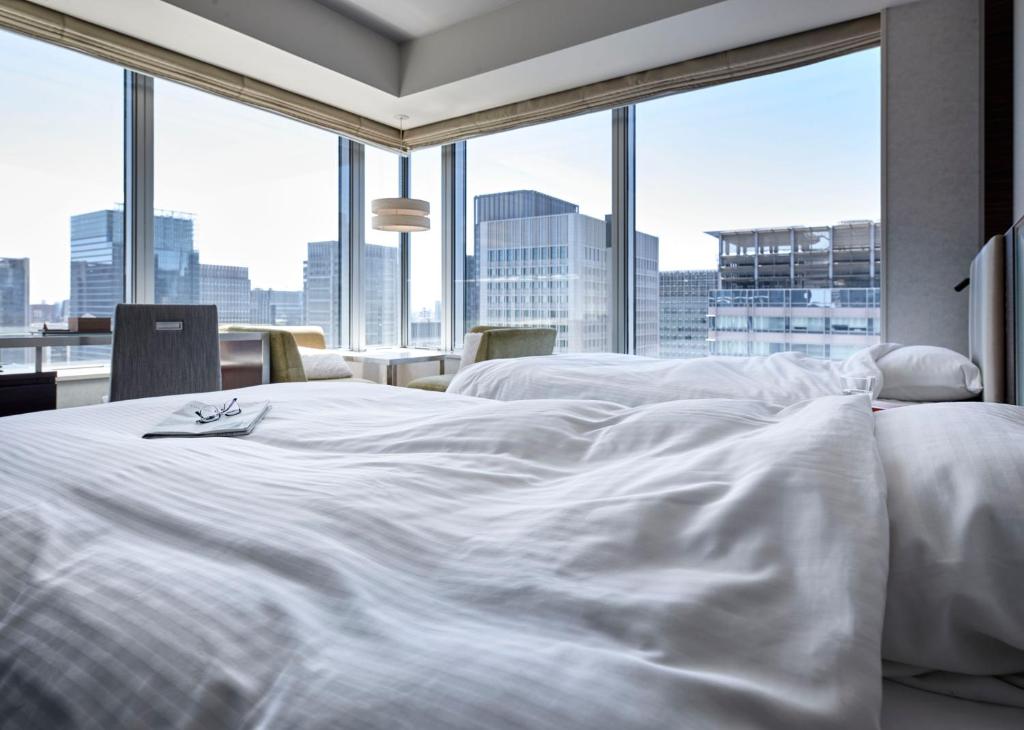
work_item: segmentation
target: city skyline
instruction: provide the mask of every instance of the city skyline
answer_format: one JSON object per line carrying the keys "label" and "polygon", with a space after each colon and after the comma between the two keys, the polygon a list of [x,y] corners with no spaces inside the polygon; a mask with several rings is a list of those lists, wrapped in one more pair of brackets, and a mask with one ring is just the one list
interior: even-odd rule
{"label": "city skyline", "polygon": [[[707,270],[659,271],[658,238],[638,231],[636,354],[670,357],[765,354],[792,349],[832,359],[878,340],[880,249],[879,223],[870,221],[841,221],[830,226],[775,228],[705,233],[717,242],[718,267]],[[598,352],[610,348],[608,305],[608,222],[580,214],[578,205],[531,189],[474,197],[474,245],[481,258],[467,257],[467,322],[556,326],[559,332],[555,351]],[[333,347],[345,312],[341,299],[345,254],[336,240],[307,242],[302,290],[278,290],[252,286],[247,266],[205,264],[192,239],[195,219],[178,213],[158,213],[155,219],[156,301],[160,303],[216,303],[221,323],[321,325]],[[4,330],[15,331],[39,324],[33,316],[110,316],[122,295],[124,230],[119,210],[105,209],[76,216],[71,220],[71,299],[52,306],[32,301],[28,284],[30,259],[0,258],[0,296]],[[367,244],[365,303],[366,346],[397,344],[399,274],[397,248]],[[433,345],[440,335],[441,301],[410,314],[412,344]],[[97,356],[85,347],[74,358]]]}

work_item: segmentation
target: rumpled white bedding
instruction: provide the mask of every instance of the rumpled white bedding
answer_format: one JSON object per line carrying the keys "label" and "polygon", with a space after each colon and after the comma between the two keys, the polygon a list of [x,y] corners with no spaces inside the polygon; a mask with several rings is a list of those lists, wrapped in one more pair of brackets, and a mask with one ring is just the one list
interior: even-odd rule
{"label": "rumpled white bedding", "polygon": [[179,396],[0,419],[0,716],[15,728],[406,728],[711,729],[878,728],[881,682],[879,659],[888,553],[884,484],[867,397],[825,398],[784,409],[743,401],[679,401],[638,408],[579,401],[500,402],[359,384],[301,383],[249,388],[246,398],[272,402],[270,414],[249,438],[143,440],[139,435],[180,404]]}
{"label": "rumpled white bedding", "polygon": [[840,375],[845,374],[871,375],[876,378],[873,395],[877,396],[881,387],[881,374],[871,354],[866,349],[840,364],[790,352],[761,357],[713,357],[673,360],[608,353],[567,354],[483,361],[459,370],[448,387],[449,393],[503,400],[520,400],[540,398],[573,398],[603,400],[628,405],[638,405],[681,399],[728,398],[759,400],[785,405],[808,399],[842,393]]}

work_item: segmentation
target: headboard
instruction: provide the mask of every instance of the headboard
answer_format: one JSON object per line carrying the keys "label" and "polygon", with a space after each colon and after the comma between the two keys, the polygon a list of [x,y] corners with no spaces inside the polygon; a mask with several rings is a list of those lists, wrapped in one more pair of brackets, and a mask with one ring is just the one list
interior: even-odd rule
{"label": "headboard", "polygon": [[1006,238],[1001,234],[990,239],[972,261],[970,269],[969,344],[969,358],[980,368],[984,387],[983,398],[986,402],[1008,402],[1007,333],[1007,251]]}

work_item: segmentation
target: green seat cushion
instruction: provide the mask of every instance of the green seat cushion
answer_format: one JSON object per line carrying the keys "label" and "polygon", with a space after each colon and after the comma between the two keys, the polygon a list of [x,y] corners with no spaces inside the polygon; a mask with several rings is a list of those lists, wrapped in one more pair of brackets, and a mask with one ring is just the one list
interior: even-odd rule
{"label": "green seat cushion", "polygon": [[445,375],[436,375],[423,377],[410,381],[406,387],[439,392],[445,392],[455,374],[447,374]]}

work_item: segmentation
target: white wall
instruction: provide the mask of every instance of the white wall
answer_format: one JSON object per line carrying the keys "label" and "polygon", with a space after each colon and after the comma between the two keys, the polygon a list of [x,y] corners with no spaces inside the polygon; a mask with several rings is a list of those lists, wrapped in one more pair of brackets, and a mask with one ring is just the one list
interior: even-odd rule
{"label": "white wall", "polygon": [[884,305],[885,339],[910,344],[934,344],[967,353],[968,296],[953,291],[953,286],[968,275],[969,265],[981,242],[983,227],[983,99],[982,95],[983,33],[981,0],[923,0],[887,10],[883,16],[883,203],[885,300]]}

